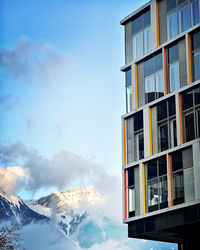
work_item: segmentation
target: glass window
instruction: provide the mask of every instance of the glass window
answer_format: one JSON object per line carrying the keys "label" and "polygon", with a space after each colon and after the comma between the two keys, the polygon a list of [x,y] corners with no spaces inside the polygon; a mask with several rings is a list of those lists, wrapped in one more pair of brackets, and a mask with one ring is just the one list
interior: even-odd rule
{"label": "glass window", "polygon": [[189,28],[190,24],[189,26],[189,8],[188,4],[187,4],[183,5],[183,6],[179,8],[179,32],[181,33],[185,31]]}
{"label": "glass window", "polygon": [[153,160],[149,162],[148,163],[147,171],[148,173],[148,180],[149,180],[153,178],[157,177],[157,160]]}
{"label": "glass window", "polygon": [[153,73],[154,71],[154,57],[150,58],[150,59],[145,61],[144,64],[144,75],[146,76]]}
{"label": "glass window", "polygon": [[139,57],[143,56],[143,31],[140,32],[133,36],[133,45],[134,59],[141,58]]}
{"label": "glass window", "polygon": [[196,25],[199,21],[199,5],[198,0],[195,0],[191,2],[191,24],[192,26]]}
{"label": "glass window", "polygon": [[166,175],[167,173],[167,167],[166,156],[162,156],[164,157],[160,157],[158,161],[159,171],[159,176]]}
{"label": "glass window", "polygon": [[136,134],[135,137],[135,147],[136,145],[135,149],[136,147],[135,154],[135,158],[136,160],[140,160],[140,159],[144,158],[144,141],[143,132]]}
{"label": "glass window", "polygon": [[176,62],[171,64],[170,65],[170,92],[172,92],[180,88],[180,82],[179,78],[180,80],[179,73],[179,61]]}
{"label": "glass window", "polygon": [[197,113],[197,123],[198,123],[197,127],[198,133],[198,137],[200,137],[200,110],[198,110]]}
{"label": "glass window", "polygon": [[143,23],[143,25],[144,27],[150,25],[151,21],[150,23],[150,10],[146,11],[143,15],[144,20],[143,18],[144,25]]}
{"label": "glass window", "polygon": [[188,92],[184,92],[182,95],[182,109],[184,110],[189,108],[193,106],[193,91],[186,91]]}
{"label": "glass window", "polygon": [[196,49],[200,48],[200,32],[196,32],[198,33],[193,34],[193,37],[192,50],[196,50]]}
{"label": "glass window", "polygon": [[159,53],[159,54],[155,56],[155,69],[156,71],[163,68],[163,62],[162,53]]}
{"label": "glass window", "polygon": [[194,119],[194,115],[192,112],[191,114],[185,115],[185,132],[186,142],[190,141],[191,140],[195,139],[195,134]]}
{"label": "glass window", "polygon": [[194,77],[195,79],[193,80],[197,80],[200,79],[200,50],[196,50],[194,53]]}
{"label": "glass window", "polygon": [[173,96],[169,98],[168,101],[169,115],[170,116],[175,115],[176,111],[175,102],[175,97]]}
{"label": "glass window", "polygon": [[176,121],[177,120],[173,119],[171,120],[170,121],[170,139],[171,147],[173,147],[177,146],[177,132]]}
{"label": "glass window", "polygon": [[168,137],[168,124],[162,124],[164,125],[160,125],[159,128],[159,150],[160,152],[168,149],[169,148],[168,144],[169,146]]}
{"label": "glass window", "polygon": [[184,182],[185,202],[189,202],[194,200],[195,198],[194,193],[195,195],[194,188],[194,171],[193,167],[191,167],[187,169],[184,169]]}
{"label": "glass window", "polygon": [[154,211],[158,209],[159,196],[158,191],[158,180],[152,180],[154,181],[149,181],[148,184],[148,200],[149,212],[150,212]]}
{"label": "glass window", "polygon": [[129,188],[129,194],[128,192],[129,198],[129,217],[131,217],[135,216],[135,189],[136,188],[133,187]]}
{"label": "glass window", "polygon": [[178,44],[174,44],[176,45],[169,47],[168,51],[169,59],[169,63],[171,63],[178,60],[179,59]]}
{"label": "glass window", "polygon": [[167,12],[171,10],[176,7],[176,0],[167,0]]}
{"label": "glass window", "polygon": [[137,131],[143,128],[143,111],[141,111],[137,112],[134,116],[134,131]]}
{"label": "glass window", "polygon": [[160,209],[168,207],[168,185],[167,178],[166,176],[159,179],[159,197]]}
{"label": "glass window", "polygon": [[149,52],[150,52],[151,48],[151,27],[146,27],[148,28],[144,29],[144,52],[145,54]]}
{"label": "glass window", "polygon": [[142,15],[140,15],[140,16],[133,20],[132,25],[132,34],[134,34],[141,30],[143,28],[142,21]]}
{"label": "glass window", "polygon": [[187,0],[178,0],[178,5],[179,5]]}
{"label": "glass window", "polygon": [[128,186],[131,186],[135,184],[134,177],[134,168],[132,167],[133,168],[129,168],[128,171]]}
{"label": "glass window", "polygon": [[157,121],[160,121],[166,118],[167,118],[167,102],[165,101],[161,102],[157,105]]}
{"label": "glass window", "polygon": [[194,89],[195,101],[195,105],[196,105],[200,104],[200,87]]}
{"label": "glass window", "polygon": [[155,89],[154,78],[154,74],[152,74],[145,78],[145,99],[146,103],[148,103],[154,100],[155,100]]}
{"label": "glass window", "polygon": [[182,151],[177,151],[173,153],[172,156],[172,171],[176,171],[182,169],[183,167],[182,155]]}
{"label": "glass window", "polygon": [[184,187],[183,176],[183,172],[181,172],[183,171],[179,172],[175,174],[173,174],[173,204],[176,205],[180,204],[184,202]]}
{"label": "glass window", "polygon": [[168,40],[173,38],[174,37],[178,35],[178,31],[177,18],[177,10],[175,10],[175,11],[169,14],[168,13],[167,20],[167,28]]}
{"label": "glass window", "polygon": [[125,72],[125,76],[126,86],[128,86],[132,84],[131,70],[131,68],[128,68]]}
{"label": "glass window", "polygon": [[133,108],[132,103],[132,85],[130,85],[126,87],[126,108],[127,106],[126,110],[127,108],[127,113],[131,111],[132,111]]}
{"label": "glass window", "polygon": [[163,70],[161,70],[155,73],[156,81],[156,98],[160,98],[160,97],[164,96],[164,85],[163,74]]}

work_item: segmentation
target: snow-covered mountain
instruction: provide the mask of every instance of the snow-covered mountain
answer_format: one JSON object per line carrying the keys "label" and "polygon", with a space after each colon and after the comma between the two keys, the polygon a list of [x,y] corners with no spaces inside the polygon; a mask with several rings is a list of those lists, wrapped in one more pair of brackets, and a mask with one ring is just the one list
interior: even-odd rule
{"label": "snow-covered mountain", "polygon": [[0,219],[6,221],[4,220],[8,220],[18,224],[19,225],[24,225],[41,221],[45,222],[49,220],[46,216],[39,214],[28,207],[18,196],[12,195],[8,197],[5,193],[1,193],[3,194],[0,194]]}

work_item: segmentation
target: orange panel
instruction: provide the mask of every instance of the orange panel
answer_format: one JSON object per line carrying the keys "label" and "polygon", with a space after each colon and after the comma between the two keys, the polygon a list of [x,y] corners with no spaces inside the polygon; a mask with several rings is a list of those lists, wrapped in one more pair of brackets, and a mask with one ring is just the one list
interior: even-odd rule
{"label": "orange panel", "polygon": [[123,165],[125,166],[127,163],[127,158],[126,155],[127,157],[126,146],[126,121],[127,120],[123,119]]}
{"label": "orange panel", "polygon": [[143,188],[143,214],[147,213],[146,212],[146,195],[145,180],[145,166],[143,162],[142,164],[142,176],[143,184],[142,182]]}
{"label": "orange panel", "polygon": [[127,219],[127,172],[128,171],[124,170],[124,219]]}
{"label": "orange panel", "polygon": [[137,64],[135,64],[135,102],[136,106],[135,104],[136,108],[138,108],[138,83],[137,68]]}
{"label": "orange panel", "polygon": [[181,94],[179,94],[179,114],[180,128],[180,144],[183,144],[183,136],[182,127],[183,129],[182,124],[182,111],[181,98]]}
{"label": "orange panel", "polygon": [[167,95],[167,61],[166,52],[166,48],[163,48],[163,54],[164,68],[164,87],[165,95]]}
{"label": "orange panel", "polygon": [[159,39],[159,13],[158,2],[156,2],[156,23],[157,37],[157,48],[160,44]]}
{"label": "orange panel", "polygon": [[169,207],[173,206],[172,205],[172,185],[171,170],[171,157],[169,153],[167,157],[168,157],[168,182],[169,186],[168,184],[169,190]]}
{"label": "orange panel", "polygon": [[188,33],[188,57],[189,71],[189,83],[192,83],[192,68],[191,53],[191,37]]}

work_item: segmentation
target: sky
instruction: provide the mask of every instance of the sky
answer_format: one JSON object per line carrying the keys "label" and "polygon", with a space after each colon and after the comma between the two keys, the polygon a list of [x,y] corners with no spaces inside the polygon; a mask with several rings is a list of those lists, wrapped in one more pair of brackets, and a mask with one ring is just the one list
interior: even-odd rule
{"label": "sky", "polygon": [[[100,166],[106,172],[121,179],[121,115],[125,113],[125,101],[124,76],[120,69],[124,64],[124,30],[120,23],[123,18],[147,1],[114,0],[108,1],[102,1],[35,0],[0,0],[0,105],[0,130],[1,152],[9,149],[16,150],[11,162],[4,159],[0,161],[2,167],[27,165],[27,154],[36,154],[37,158],[49,162],[53,162],[56,155],[64,151]],[[28,199],[34,194],[36,198],[59,188],[65,189],[73,186],[90,184],[90,178],[80,178],[78,171],[70,180],[61,186],[50,184],[46,187],[42,186],[38,192],[35,188],[33,194],[21,190],[21,195]],[[62,167],[69,175],[73,168],[73,163]],[[38,172],[44,168],[40,162],[39,167],[35,167]],[[31,176],[34,167],[28,166]],[[87,177],[87,167],[84,173]]]}

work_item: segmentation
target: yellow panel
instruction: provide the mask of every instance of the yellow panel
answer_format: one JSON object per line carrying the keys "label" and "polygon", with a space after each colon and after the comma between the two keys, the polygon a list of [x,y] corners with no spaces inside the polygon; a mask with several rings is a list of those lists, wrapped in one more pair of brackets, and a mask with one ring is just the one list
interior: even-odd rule
{"label": "yellow panel", "polygon": [[151,113],[151,109],[149,106],[149,133],[150,147],[150,156],[152,156],[152,124]]}
{"label": "yellow panel", "polygon": [[142,173],[143,187],[143,214],[147,213],[146,212],[146,195],[145,180],[145,166],[143,162],[142,164]]}

